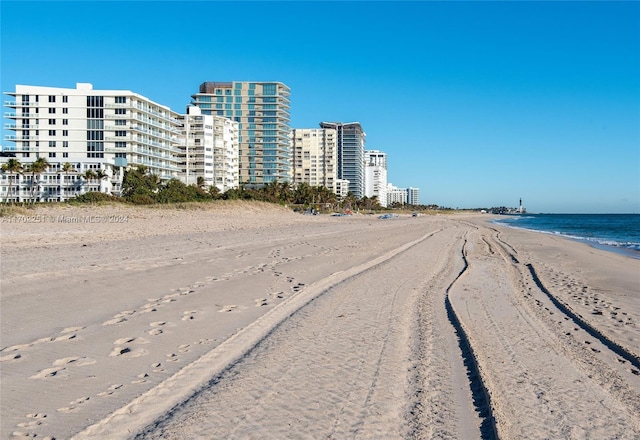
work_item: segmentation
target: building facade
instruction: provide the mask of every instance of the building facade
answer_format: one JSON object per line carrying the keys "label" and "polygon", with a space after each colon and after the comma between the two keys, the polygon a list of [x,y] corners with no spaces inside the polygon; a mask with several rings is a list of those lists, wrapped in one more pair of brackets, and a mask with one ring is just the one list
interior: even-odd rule
{"label": "building facade", "polygon": [[395,203],[403,205],[420,205],[419,196],[419,188],[415,188],[411,187],[407,188],[399,188],[389,183],[387,189],[387,199],[388,207]]}
{"label": "building facade", "polygon": [[338,163],[337,173],[339,179],[349,180],[349,189],[357,198],[362,198],[365,192],[364,183],[364,150],[366,139],[366,134],[363,130],[359,122],[346,123],[338,122],[321,122],[320,127],[326,129],[335,129],[337,133],[337,159]]}
{"label": "building facade", "polygon": [[263,185],[274,181],[289,182],[293,179],[291,163],[292,157],[290,119],[290,88],[281,82],[235,82],[206,82],[200,85],[198,94],[192,95],[192,104],[200,108],[203,115],[211,115],[225,117],[238,123],[239,183],[245,185]]}
{"label": "building facade", "polygon": [[[162,180],[178,177],[179,115],[168,108],[130,91],[122,90],[94,90],[90,83],[78,83],[75,89],[37,86],[17,85],[14,92],[4,92],[14,99],[4,104],[13,111],[4,116],[12,121],[7,128],[15,133],[4,138],[11,144],[4,148],[3,153],[12,155],[23,164],[28,165],[40,157],[45,158],[51,166],[39,176],[21,176],[9,195],[6,174],[1,182],[0,195],[4,200],[22,201],[35,199],[41,201],[62,201],[87,191],[97,191],[120,194],[123,174],[127,166],[144,165]],[[90,169],[102,177],[95,179],[82,177]],[[67,162],[73,167],[69,170],[60,172]]]}
{"label": "building facade", "polygon": [[419,188],[408,187],[407,190],[407,203],[410,205],[418,205],[420,204],[419,195]]}
{"label": "building facade", "polygon": [[335,129],[309,128],[307,129],[293,129],[292,134],[293,156],[292,166],[294,183],[306,183],[312,186],[323,186],[337,194],[336,182],[337,176],[337,153],[336,146],[337,134]]}
{"label": "building facade", "polygon": [[365,196],[369,198],[376,197],[380,205],[383,207],[387,207],[387,154],[377,150],[365,150]]}
{"label": "building facade", "polygon": [[193,106],[189,106],[185,115],[179,116],[181,127],[179,162],[181,173],[181,180],[188,184],[196,184],[200,183],[206,188],[214,186],[222,192],[238,187],[239,183],[238,170],[238,144],[237,131],[238,123],[220,116],[203,115],[200,108]]}

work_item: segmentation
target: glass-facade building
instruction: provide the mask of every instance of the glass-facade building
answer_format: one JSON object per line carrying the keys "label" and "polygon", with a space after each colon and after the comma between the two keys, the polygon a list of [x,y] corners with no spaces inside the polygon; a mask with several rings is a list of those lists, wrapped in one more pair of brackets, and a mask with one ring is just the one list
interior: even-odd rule
{"label": "glass-facade building", "polygon": [[335,129],[337,132],[337,143],[338,179],[349,180],[349,191],[353,193],[356,197],[361,198],[365,195],[364,178],[364,151],[366,134],[363,130],[359,122],[346,123],[336,122],[321,122],[320,127],[326,129]]}
{"label": "glass-facade building", "polygon": [[292,153],[290,119],[290,88],[281,82],[235,82],[206,82],[200,85],[199,93],[192,95],[192,104],[200,108],[203,115],[222,116],[238,123],[238,133],[239,183],[243,185],[263,185],[274,181],[287,182],[292,181]]}

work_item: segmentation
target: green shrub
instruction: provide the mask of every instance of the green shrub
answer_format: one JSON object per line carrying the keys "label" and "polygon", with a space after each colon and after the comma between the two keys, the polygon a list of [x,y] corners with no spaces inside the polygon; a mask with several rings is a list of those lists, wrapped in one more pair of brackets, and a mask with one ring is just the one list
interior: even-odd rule
{"label": "green shrub", "polygon": [[78,196],[70,200],[70,202],[87,203],[114,202],[121,201],[120,198],[112,195],[99,192],[88,192]]}

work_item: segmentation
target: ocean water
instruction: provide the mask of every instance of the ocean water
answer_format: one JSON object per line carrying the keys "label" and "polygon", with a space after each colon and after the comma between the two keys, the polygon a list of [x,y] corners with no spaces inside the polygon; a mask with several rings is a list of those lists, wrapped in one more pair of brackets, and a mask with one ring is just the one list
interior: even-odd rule
{"label": "ocean water", "polygon": [[527,229],[562,236],[587,243],[599,248],[624,254],[634,258],[640,258],[640,214],[524,214],[522,215],[504,215],[493,221],[495,223],[513,227]]}

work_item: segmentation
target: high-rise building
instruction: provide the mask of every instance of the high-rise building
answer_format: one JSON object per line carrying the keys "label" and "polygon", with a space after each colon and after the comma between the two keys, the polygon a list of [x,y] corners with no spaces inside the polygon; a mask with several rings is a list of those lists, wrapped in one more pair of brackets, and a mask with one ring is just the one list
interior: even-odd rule
{"label": "high-rise building", "polygon": [[366,134],[363,130],[359,122],[346,123],[338,122],[321,122],[319,127],[329,129],[335,129],[337,132],[337,141],[338,179],[349,180],[349,191],[359,198],[364,197],[364,150],[366,139]]}
{"label": "high-rise building", "polygon": [[419,197],[419,188],[408,187],[407,190],[407,203],[410,205],[418,205],[420,204]]}
{"label": "high-rise building", "polygon": [[371,198],[375,196],[381,206],[386,207],[387,205],[387,154],[377,150],[365,150],[365,196]]}
{"label": "high-rise building", "polygon": [[[215,186],[222,192],[238,187],[238,148],[237,131],[238,123],[220,116],[203,115],[200,108],[193,106],[189,106],[185,115],[179,116],[182,129],[179,155],[182,180],[188,184],[197,184],[200,177],[205,188]],[[187,152],[188,151],[189,161],[187,161]]]}
{"label": "high-rise building", "polygon": [[[14,111],[5,116],[14,122],[7,127],[16,134],[6,136],[5,140],[11,142],[3,151],[12,153],[22,164],[28,164],[40,157],[46,158],[50,165],[37,182],[26,182],[34,177],[23,176],[24,186],[19,183],[12,190],[12,194],[2,193],[2,198],[19,201],[33,198],[43,201],[65,200],[86,191],[97,191],[120,194],[124,169],[128,166],[144,165],[162,180],[178,177],[179,114],[166,107],[128,90],[94,90],[92,84],[78,83],[75,89],[37,86],[16,85],[15,92],[4,92],[15,100],[4,105]],[[95,170],[101,177],[89,179],[81,177],[88,170]],[[69,171],[61,173],[62,165],[68,161],[72,167]],[[2,189],[7,190],[3,176]]]}
{"label": "high-rise building", "polygon": [[307,129],[293,129],[292,138],[293,142],[293,159],[292,163],[294,183],[306,183],[312,186],[323,186],[336,193],[337,165],[337,157],[336,142],[337,134],[335,129],[327,129],[319,128],[317,129],[309,128]]}
{"label": "high-rise building", "polygon": [[291,163],[290,90],[285,84],[278,82],[234,82],[205,82],[200,85],[198,94],[192,95],[192,104],[200,108],[203,114],[226,117],[238,123],[239,184],[260,185],[275,181],[288,182],[292,179]]}

